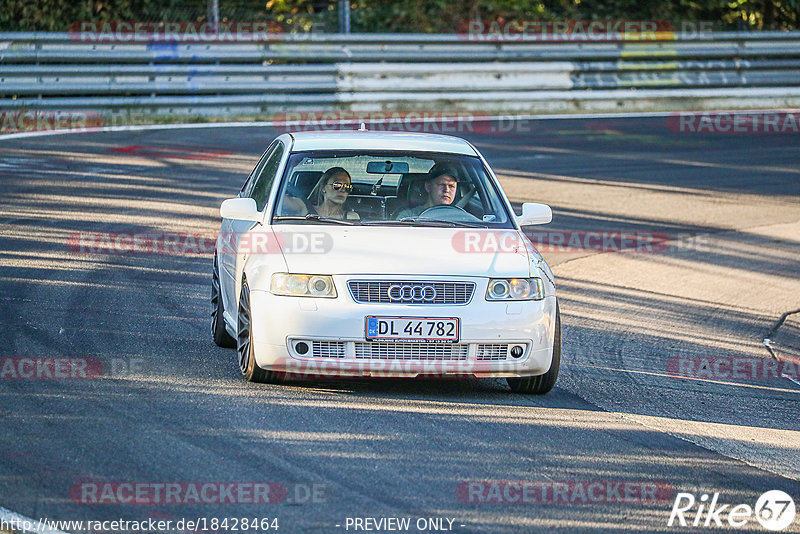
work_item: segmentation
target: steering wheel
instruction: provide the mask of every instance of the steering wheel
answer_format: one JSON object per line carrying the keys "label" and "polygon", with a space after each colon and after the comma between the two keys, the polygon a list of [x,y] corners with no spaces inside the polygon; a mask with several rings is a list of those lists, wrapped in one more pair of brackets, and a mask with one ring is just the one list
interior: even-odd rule
{"label": "steering wheel", "polygon": [[460,207],[453,205],[442,204],[442,205],[433,206],[420,213],[419,217],[423,217],[447,221],[462,222],[470,222],[481,221],[479,219]]}

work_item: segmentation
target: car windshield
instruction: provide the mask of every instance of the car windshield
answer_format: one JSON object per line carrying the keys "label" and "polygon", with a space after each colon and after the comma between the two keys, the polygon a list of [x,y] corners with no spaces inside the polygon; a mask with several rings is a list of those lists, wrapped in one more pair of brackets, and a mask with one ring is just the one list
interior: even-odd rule
{"label": "car windshield", "polygon": [[501,228],[513,228],[509,214],[496,186],[479,158],[453,154],[423,153],[315,151],[292,153],[287,164],[273,216],[273,223],[298,224],[308,222],[327,224],[438,226],[455,226]]}

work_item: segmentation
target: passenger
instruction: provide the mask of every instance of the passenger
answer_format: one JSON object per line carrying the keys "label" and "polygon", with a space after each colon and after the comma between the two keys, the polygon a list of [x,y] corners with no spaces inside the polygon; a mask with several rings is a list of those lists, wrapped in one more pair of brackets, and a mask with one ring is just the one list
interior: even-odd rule
{"label": "passenger", "polygon": [[360,219],[359,215],[354,210],[349,210],[344,206],[352,189],[351,177],[347,171],[340,167],[332,167],[323,173],[314,189],[314,203],[312,207],[312,212],[324,217],[339,219]]}
{"label": "passenger", "polygon": [[426,194],[426,198],[424,203],[420,205],[406,208],[398,212],[396,218],[401,219],[405,217],[414,217],[418,216],[426,210],[435,206],[452,204],[455,198],[458,183],[456,171],[450,166],[443,164],[436,164],[431,169],[425,178],[424,187]]}
{"label": "passenger", "polygon": [[307,204],[303,199],[302,194],[295,186],[289,185],[286,189],[283,198],[280,213],[280,215],[287,216],[299,216],[301,217],[307,215],[309,211]]}

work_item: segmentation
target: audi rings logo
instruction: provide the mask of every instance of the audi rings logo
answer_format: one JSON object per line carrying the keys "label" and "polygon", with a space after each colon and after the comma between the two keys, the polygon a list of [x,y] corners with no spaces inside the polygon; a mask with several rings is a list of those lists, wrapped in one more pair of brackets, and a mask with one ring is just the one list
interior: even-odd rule
{"label": "audi rings logo", "polygon": [[388,295],[391,300],[397,302],[432,302],[435,300],[437,293],[434,287],[430,285],[401,285],[397,284],[389,287],[388,291]]}

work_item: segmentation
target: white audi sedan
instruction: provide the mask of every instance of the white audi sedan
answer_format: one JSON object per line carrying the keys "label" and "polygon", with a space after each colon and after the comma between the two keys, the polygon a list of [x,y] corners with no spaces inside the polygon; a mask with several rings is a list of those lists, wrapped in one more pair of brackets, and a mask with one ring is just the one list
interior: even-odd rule
{"label": "white audi sedan", "polygon": [[269,145],[237,196],[221,203],[222,223],[216,245],[212,282],[212,333],[217,345],[236,348],[241,372],[251,382],[275,382],[288,378],[351,377],[505,377],[512,391],[541,394],[553,389],[559,370],[561,338],[560,319],[552,270],[522,231],[520,226],[547,223],[553,218],[548,205],[523,203],[521,216],[515,214],[494,173],[477,149],[464,139],[442,135],[357,131],[282,134]]}

